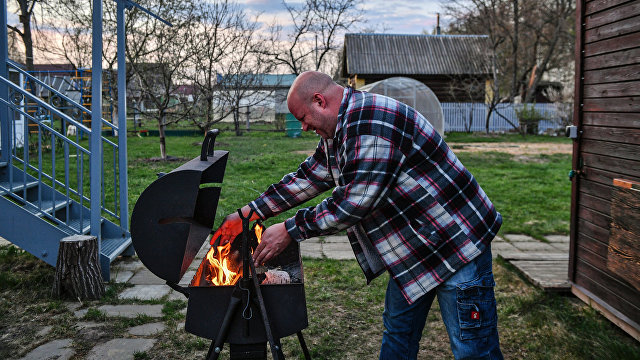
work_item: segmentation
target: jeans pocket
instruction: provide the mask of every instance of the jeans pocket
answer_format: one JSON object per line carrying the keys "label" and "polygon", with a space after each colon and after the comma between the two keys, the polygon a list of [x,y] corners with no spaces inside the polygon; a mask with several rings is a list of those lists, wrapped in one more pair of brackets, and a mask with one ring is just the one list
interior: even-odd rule
{"label": "jeans pocket", "polygon": [[462,340],[472,339],[486,337],[492,334],[497,328],[497,319],[496,302],[494,292],[495,283],[491,271],[472,281],[458,284],[456,290],[457,308],[460,327],[460,336]]}

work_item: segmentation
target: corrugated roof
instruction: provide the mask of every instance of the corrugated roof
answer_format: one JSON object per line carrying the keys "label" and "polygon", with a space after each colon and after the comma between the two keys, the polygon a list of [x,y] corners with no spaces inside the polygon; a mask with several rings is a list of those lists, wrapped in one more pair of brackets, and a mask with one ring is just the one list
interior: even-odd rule
{"label": "corrugated roof", "polygon": [[491,44],[487,35],[412,35],[390,34],[346,34],[344,43],[345,49],[346,75],[355,74],[433,75],[490,74],[490,54]]}

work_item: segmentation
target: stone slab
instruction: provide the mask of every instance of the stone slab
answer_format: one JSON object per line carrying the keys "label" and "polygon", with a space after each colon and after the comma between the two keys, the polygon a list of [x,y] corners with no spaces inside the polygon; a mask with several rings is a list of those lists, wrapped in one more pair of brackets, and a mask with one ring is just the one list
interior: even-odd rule
{"label": "stone slab", "polygon": [[166,326],[160,322],[145,324],[133,327],[128,329],[128,333],[132,335],[139,336],[150,336],[156,334],[165,330]]}
{"label": "stone slab", "polygon": [[323,246],[323,253],[327,258],[331,259],[342,260],[346,260],[355,259],[355,256],[351,247],[348,243],[324,243]]}
{"label": "stone slab", "polygon": [[315,238],[311,238],[304,240],[305,241],[301,242],[301,245],[307,243],[320,243],[322,242],[321,238],[317,237],[313,237]]}
{"label": "stone slab", "polygon": [[302,257],[318,258],[322,258],[322,244],[318,242],[314,243],[307,243],[308,240],[306,240],[300,244],[300,250]]}
{"label": "stone slab", "polygon": [[548,235],[544,237],[551,243],[569,243],[570,241],[570,236],[568,235]]}
{"label": "stone slab", "polygon": [[542,242],[538,241],[532,242],[516,242],[512,243],[516,248],[523,251],[544,252],[557,252],[556,248],[547,243]]}
{"label": "stone slab", "polygon": [[112,272],[122,271],[126,270],[134,272],[143,268],[145,268],[143,264],[140,260],[136,259],[125,259],[127,260],[123,260],[116,262],[118,263],[112,263],[111,268],[112,268]]}
{"label": "stone slab", "polygon": [[1,237],[0,238],[0,246],[7,246],[12,245],[12,243],[5,239]]}
{"label": "stone slab", "polygon": [[45,359],[66,360],[71,358],[75,353],[72,347],[72,339],[60,339],[58,340],[54,340],[40,346],[28,353],[22,360],[40,360]]}
{"label": "stone slab", "polygon": [[128,270],[116,269],[118,270],[112,271],[112,280],[117,283],[124,283],[128,282],[133,276],[135,272]]}
{"label": "stone slab", "polygon": [[138,271],[135,274],[128,282],[135,285],[161,285],[165,284],[165,280],[158,277],[146,268]]}
{"label": "stone slab", "polygon": [[96,345],[89,353],[87,357],[88,360],[93,360],[114,359],[123,360],[134,359],[134,354],[148,351],[152,348],[156,341],[155,339],[125,339],[121,338],[119,339],[114,339],[102,344]]}
{"label": "stone slab", "polygon": [[119,299],[128,299],[149,300],[153,300],[160,299],[169,294],[171,290],[170,286],[164,285],[135,285],[134,287],[128,288],[121,292],[118,296]]}
{"label": "stone slab", "polygon": [[342,236],[336,235],[332,236],[328,236],[323,239],[323,242],[326,243],[349,243],[348,237],[345,235]]}
{"label": "stone slab", "polygon": [[546,261],[568,261],[569,255],[568,253],[562,253],[558,252],[554,253],[542,252],[539,253],[535,252],[502,252],[498,255],[506,260],[525,260]]}
{"label": "stone slab", "polygon": [[[156,318],[162,317],[162,305],[102,305],[96,309],[103,312],[108,316],[113,317],[119,317],[134,318],[141,314]],[[75,312],[76,317],[83,317],[87,313],[88,309],[83,309]]]}
{"label": "stone slab", "polygon": [[547,261],[511,261],[511,263],[531,281],[535,285],[547,291],[570,291],[571,286],[568,280],[568,261]]}
{"label": "stone slab", "polygon": [[53,326],[48,325],[43,327],[42,327],[35,335],[36,338],[40,338],[44,337],[50,333],[53,327]]}
{"label": "stone slab", "polygon": [[557,242],[555,243],[551,243],[551,247],[552,246],[562,252],[566,252],[568,253],[570,249],[570,243],[566,242],[567,243],[561,242]]}
{"label": "stone slab", "polygon": [[499,242],[497,243],[492,241],[491,246],[492,253],[493,252],[501,252],[505,251],[516,252],[520,251],[512,244],[507,242]]}
{"label": "stone slab", "polygon": [[530,236],[522,234],[505,234],[504,237],[507,240],[511,242],[528,242],[533,241],[537,242],[539,241]]}
{"label": "stone slab", "polygon": [[[194,259],[193,263],[197,263],[199,266],[200,261],[201,261],[207,253],[211,247],[211,246],[208,241],[205,241],[200,249],[196,255]],[[197,260],[201,260],[199,261],[195,261]]]}
{"label": "stone slab", "polygon": [[179,282],[178,285],[183,286],[188,286],[191,282],[194,276],[196,275],[197,269],[195,270],[191,270],[187,271]]}
{"label": "stone slab", "polygon": [[167,298],[168,301],[178,300],[187,301],[187,299],[184,294],[181,293],[174,290],[172,290],[169,294]]}

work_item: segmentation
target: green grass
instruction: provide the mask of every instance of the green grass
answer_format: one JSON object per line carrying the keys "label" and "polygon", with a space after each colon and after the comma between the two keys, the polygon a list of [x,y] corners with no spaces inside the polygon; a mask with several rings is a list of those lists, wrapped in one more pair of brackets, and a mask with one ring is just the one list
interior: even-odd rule
{"label": "green grass", "polygon": [[500,233],[521,233],[531,235],[538,238],[550,234],[568,234],[569,230],[571,183],[568,179],[567,175],[570,169],[571,156],[563,154],[545,155],[534,156],[525,160],[519,160],[516,156],[503,153],[490,152],[492,153],[462,153],[458,155],[460,159],[475,177],[503,217],[503,225]]}
{"label": "green grass", "polygon": [[[640,359],[640,345],[597,312],[575,298],[545,293],[528,284],[508,263],[497,261],[494,265],[502,349],[507,359]],[[310,326],[303,331],[313,359],[368,359],[377,357],[382,330],[381,320],[387,276],[383,275],[367,286],[356,261],[315,260],[304,259],[305,290]],[[526,233],[537,236],[553,233],[568,233],[570,185],[566,175],[570,167],[570,155],[536,155],[524,157],[500,153],[459,152],[460,159],[468,167],[504,217],[502,232]],[[72,337],[77,356],[83,357],[97,340],[73,329],[77,321],[63,301],[50,297],[54,269],[21,250],[10,247],[0,247],[0,356],[12,357],[21,349],[33,348],[34,335],[42,325],[53,325],[53,330],[43,341]],[[216,227],[224,216],[252,200],[269,185],[296,168],[316,147],[319,137],[305,132],[301,138],[291,139],[281,133],[251,132],[239,137],[225,131],[218,139],[216,148],[230,151],[216,222]],[[158,138],[129,137],[129,208],[132,209],[140,193],[157,178],[156,173],[170,171],[199,154],[202,137],[167,137],[168,154],[183,159],[177,162],[149,162],[149,158],[159,156]],[[180,312],[186,305],[184,301],[157,300],[151,303],[163,304],[163,318],[168,330],[154,336],[158,341],[153,349],[133,356],[140,359],[182,359],[203,358],[210,342],[175,328],[185,320]],[[103,300],[83,304],[89,311],[85,319],[101,323],[109,337],[125,335],[126,328],[158,320],[145,317],[131,319],[107,318],[96,308],[103,304],[139,303],[147,305],[150,301],[119,300],[116,295],[129,285],[110,283]],[[450,359],[451,353],[436,301],[429,315],[418,358]],[[568,143],[562,138],[507,135],[494,136],[459,134],[448,134],[447,141],[455,148],[455,143],[500,141]],[[302,359],[302,353],[295,335],[282,339],[286,358]],[[295,209],[267,222],[273,223],[294,215]],[[228,344],[221,358],[228,359]],[[315,205],[322,197],[306,204]]]}

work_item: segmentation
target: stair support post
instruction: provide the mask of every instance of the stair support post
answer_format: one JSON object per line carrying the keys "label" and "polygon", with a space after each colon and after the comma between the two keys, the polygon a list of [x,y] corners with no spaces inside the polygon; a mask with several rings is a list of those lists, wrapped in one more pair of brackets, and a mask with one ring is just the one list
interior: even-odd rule
{"label": "stair support post", "polygon": [[101,249],[101,203],[102,163],[103,159],[102,152],[102,141],[101,137],[102,129],[102,46],[102,21],[103,9],[101,0],[93,0],[92,25],[92,80],[91,89],[92,93],[91,114],[91,127],[90,150],[91,148],[90,169],[90,209],[91,213],[90,224],[91,228],[90,233],[98,239],[98,248]]}
{"label": "stair support post", "polygon": [[[0,103],[0,162],[9,162],[12,149],[11,138],[11,124],[9,110],[8,106]],[[7,0],[0,0],[0,15],[2,18],[2,23],[0,27],[0,74],[3,78],[8,79],[8,69],[7,65],[8,53],[8,39],[7,16]],[[9,100],[8,86],[2,82],[0,82],[0,98]]]}
{"label": "stair support post", "polygon": [[124,18],[125,16],[125,0],[117,0],[117,69],[118,112],[118,148],[119,162],[118,166],[120,205],[120,225],[124,232],[128,230],[128,188],[127,143],[127,127],[126,116],[127,112],[126,101],[126,67],[125,50],[126,42]]}

